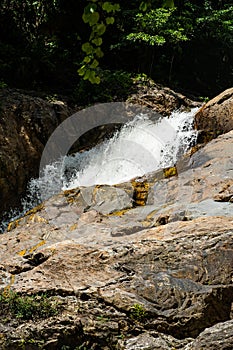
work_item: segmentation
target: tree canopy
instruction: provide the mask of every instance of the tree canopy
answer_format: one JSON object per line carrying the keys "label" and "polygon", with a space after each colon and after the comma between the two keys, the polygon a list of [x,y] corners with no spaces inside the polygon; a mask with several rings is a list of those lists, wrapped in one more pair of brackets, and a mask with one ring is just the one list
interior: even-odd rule
{"label": "tree canopy", "polygon": [[[99,84],[106,90],[116,86],[128,88],[127,81],[134,76],[145,74],[158,82],[189,91],[197,95],[210,96],[232,85],[233,79],[233,1],[217,0],[213,1],[159,0],[133,1],[69,0],[2,0],[0,4],[0,76],[1,84],[32,89],[46,89],[66,93],[76,93],[76,97],[84,98],[84,89],[89,94],[98,91],[92,84]],[[110,95],[115,93],[110,91],[109,96],[105,91],[105,99],[111,99]]]}

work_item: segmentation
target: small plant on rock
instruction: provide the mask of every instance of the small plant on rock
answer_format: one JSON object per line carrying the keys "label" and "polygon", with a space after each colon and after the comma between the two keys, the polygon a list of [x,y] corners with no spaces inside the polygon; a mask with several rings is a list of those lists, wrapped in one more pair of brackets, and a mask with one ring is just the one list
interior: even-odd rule
{"label": "small plant on rock", "polygon": [[138,304],[134,304],[131,309],[130,312],[130,317],[135,320],[140,321],[144,320],[146,318],[146,314],[147,314],[145,309],[144,309],[143,305]]}
{"label": "small plant on rock", "polygon": [[9,312],[7,313],[13,314],[16,318],[28,320],[38,318],[47,318],[56,315],[58,312],[56,303],[54,304],[49,297],[45,294],[40,295],[24,296],[12,291],[7,292],[9,293],[4,293],[0,294],[0,305],[1,303],[0,315],[4,310]]}

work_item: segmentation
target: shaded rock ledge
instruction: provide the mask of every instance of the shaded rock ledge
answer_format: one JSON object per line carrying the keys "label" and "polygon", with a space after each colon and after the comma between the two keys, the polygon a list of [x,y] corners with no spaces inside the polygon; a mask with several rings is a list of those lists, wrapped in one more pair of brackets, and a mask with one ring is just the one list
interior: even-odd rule
{"label": "shaded rock ledge", "polygon": [[40,159],[45,145],[50,135],[59,124],[69,116],[71,112],[67,105],[61,101],[49,102],[42,99],[25,94],[18,90],[6,89],[1,89],[0,92],[0,183],[0,213],[12,206],[18,205],[20,196],[25,192],[27,183],[30,178],[38,176]]}

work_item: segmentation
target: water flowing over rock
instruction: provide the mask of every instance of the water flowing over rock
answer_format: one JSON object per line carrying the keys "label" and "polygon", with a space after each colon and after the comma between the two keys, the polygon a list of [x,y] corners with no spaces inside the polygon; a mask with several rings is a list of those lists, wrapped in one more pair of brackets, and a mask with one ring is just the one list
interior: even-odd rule
{"label": "water flowing over rock", "polygon": [[[25,193],[28,181],[33,177],[37,177],[39,172],[39,166],[42,152],[49,137],[59,124],[74,113],[81,108],[75,107],[69,108],[66,102],[59,101],[49,102],[43,98],[35,97],[35,94],[29,92],[7,88],[0,90],[0,165],[0,214],[4,211],[19,205],[22,194]],[[174,110],[182,107],[185,109],[199,105],[198,103],[190,100],[184,96],[176,93],[170,89],[160,87],[153,83],[151,87],[138,87],[138,93],[130,98],[129,102],[136,103],[142,101],[142,94],[153,95],[153,99],[148,106],[165,115],[169,115]],[[88,149],[100,142],[107,136],[108,138],[117,128],[114,126],[102,126],[98,130],[94,129],[81,137],[74,146],[73,150]]]}
{"label": "water flowing over rock", "polygon": [[209,349],[231,349],[233,343],[232,328],[233,282],[233,246],[232,242],[233,224],[233,130],[213,140],[195,152],[190,152],[178,161],[176,166],[158,170],[122,184],[85,187],[67,190],[51,198],[8,226],[8,232],[0,236],[0,284],[5,294],[12,290],[24,295],[34,295],[36,299],[42,292],[55,299],[59,306],[57,316],[33,320],[2,318],[0,324],[0,343],[3,349],[20,349],[23,343],[25,349],[59,349],[73,349],[77,348],[98,349],[172,349],[194,350]]}

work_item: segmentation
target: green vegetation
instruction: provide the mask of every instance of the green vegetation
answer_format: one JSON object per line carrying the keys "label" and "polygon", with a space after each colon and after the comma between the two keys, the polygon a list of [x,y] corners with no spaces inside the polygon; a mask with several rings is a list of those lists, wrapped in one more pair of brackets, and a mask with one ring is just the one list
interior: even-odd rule
{"label": "green vegetation", "polygon": [[7,314],[14,316],[19,319],[30,320],[28,319],[47,318],[58,314],[58,307],[57,303],[51,300],[46,294],[38,295],[27,296],[21,295],[12,291],[8,291],[10,292],[4,293],[4,292],[0,294],[0,306],[1,304],[0,314],[6,318]]}
{"label": "green vegetation", "polygon": [[[84,8],[84,12],[82,18],[85,23],[89,24],[91,31],[88,42],[84,43],[82,46],[82,50],[86,55],[82,62],[81,61],[81,66],[78,71],[79,75],[85,80],[89,81],[93,84],[99,84],[101,80],[101,77],[96,68],[99,66],[99,59],[105,56],[101,48],[103,41],[102,37],[106,30],[108,26],[113,24],[115,22],[115,18],[113,16],[115,12],[120,10],[119,4],[114,4],[110,2],[106,2],[91,0],[91,2]],[[105,15],[101,17],[101,12]]]}
{"label": "green vegetation", "polygon": [[75,100],[77,100],[82,104],[90,104],[94,102],[112,102],[126,99],[130,91],[133,91],[133,80],[135,75],[124,71],[103,70],[99,69],[98,73],[101,80],[99,84],[92,84],[87,80],[80,80],[73,92],[73,96]]}
{"label": "green vegetation", "polygon": [[104,323],[109,321],[109,318],[102,315],[100,315],[96,317],[96,320],[100,322]]}
{"label": "green vegetation", "polygon": [[134,319],[135,320],[139,321],[143,321],[146,317],[147,313],[143,306],[139,304],[134,304],[130,311],[130,317]]}
{"label": "green vegetation", "polygon": [[83,345],[79,346],[75,347],[75,348],[65,345],[64,344],[61,348],[61,350],[88,350],[86,346],[81,346]]}
{"label": "green vegetation", "polygon": [[[0,80],[11,87],[19,87],[31,89],[42,90],[50,95],[57,94],[67,94],[74,98],[75,103],[91,103],[96,101],[121,99],[123,94],[119,95],[122,84],[126,91],[128,86],[125,82],[126,74],[132,78],[137,74],[144,74],[158,82],[193,93],[197,96],[211,96],[232,85],[233,79],[233,12],[232,0],[206,0],[201,2],[196,0],[137,0],[133,1],[69,0],[21,0],[2,0],[0,4]],[[98,92],[94,89],[90,88],[91,84],[100,84]],[[109,91],[113,81],[120,86]],[[94,99],[89,96],[92,92]],[[129,79],[131,86],[133,81]],[[97,93],[101,90],[101,96]]]}
{"label": "green vegetation", "polygon": [[0,81],[0,90],[2,88],[6,88],[7,86],[7,85],[4,81]]}

